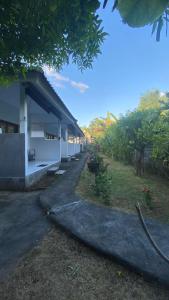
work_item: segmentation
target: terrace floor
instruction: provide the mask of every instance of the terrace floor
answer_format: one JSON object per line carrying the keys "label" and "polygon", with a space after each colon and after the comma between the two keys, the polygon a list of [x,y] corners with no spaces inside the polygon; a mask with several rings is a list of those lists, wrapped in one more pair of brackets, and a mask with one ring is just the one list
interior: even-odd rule
{"label": "terrace floor", "polygon": [[53,161],[32,161],[28,163],[28,166],[26,174],[28,176],[36,172],[37,172],[47,169],[60,162],[59,160],[55,160]]}

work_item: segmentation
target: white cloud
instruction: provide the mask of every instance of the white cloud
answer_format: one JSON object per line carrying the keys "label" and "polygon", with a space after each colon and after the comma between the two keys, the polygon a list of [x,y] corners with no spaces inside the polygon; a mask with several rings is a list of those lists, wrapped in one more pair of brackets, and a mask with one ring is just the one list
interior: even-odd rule
{"label": "white cloud", "polygon": [[90,87],[86,84],[81,82],[77,82],[69,78],[62,75],[51,68],[47,67],[49,66],[44,66],[44,68],[43,69],[47,77],[49,77],[49,81],[51,82],[54,87],[64,88],[66,83],[70,85],[70,86],[79,90],[81,94],[82,93],[83,93]]}
{"label": "white cloud", "polygon": [[65,87],[62,83],[58,82],[52,82],[52,85],[55,87],[61,88],[65,88]]}
{"label": "white cloud", "polygon": [[81,82],[79,82],[71,81],[70,83],[72,87],[76,88],[82,93],[84,93],[89,87],[89,86]]}
{"label": "white cloud", "polygon": [[54,72],[56,73],[52,76],[54,76],[56,80],[60,81],[69,82],[70,81],[68,77],[65,77],[58,73],[59,72]]}
{"label": "white cloud", "polygon": [[44,71],[47,76],[53,76],[54,72],[54,70],[53,69],[48,67],[48,66],[45,65],[43,68]]}
{"label": "white cloud", "polygon": [[166,95],[166,93],[162,92],[160,92],[160,97],[162,97]]}

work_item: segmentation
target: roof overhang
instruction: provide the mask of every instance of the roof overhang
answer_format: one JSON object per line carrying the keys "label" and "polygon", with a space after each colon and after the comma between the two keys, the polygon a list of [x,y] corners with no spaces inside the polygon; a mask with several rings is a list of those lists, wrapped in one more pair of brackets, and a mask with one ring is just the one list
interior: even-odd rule
{"label": "roof overhang", "polygon": [[73,128],[76,135],[80,136],[84,136],[84,135],[77,123],[77,121],[73,116],[60,98],[54,90],[46,78],[43,72],[35,71],[31,71],[26,74],[26,77],[21,77],[20,79],[23,85],[25,85],[25,90],[27,94],[28,95],[42,108],[47,112],[49,113],[53,113],[61,122]]}

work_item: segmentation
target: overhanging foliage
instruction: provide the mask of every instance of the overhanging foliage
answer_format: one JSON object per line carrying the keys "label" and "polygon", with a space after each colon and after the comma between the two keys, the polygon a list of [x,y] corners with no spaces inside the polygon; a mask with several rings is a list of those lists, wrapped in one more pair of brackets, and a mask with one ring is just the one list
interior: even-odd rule
{"label": "overhanging foliage", "polygon": [[[167,0],[116,0],[114,1],[113,10],[117,9],[119,12],[122,18],[123,22],[128,24],[129,26],[134,27],[142,27],[146,25],[152,25],[152,34],[156,32],[156,40],[159,41],[162,28],[163,28],[164,24],[166,25],[166,32],[167,34],[168,25],[169,17],[168,19],[169,11],[169,1]],[[105,0],[103,6],[104,8],[107,4],[108,0]]]}
{"label": "overhanging foliage", "polygon": [[30,68],[38,68],[46,64],[58,69],[70,61],[74,63],[81,69],[91,67],[94,59],[100,52],[100,46],[104,39],[105,35],[101,26],[101,21],[96,13],[96,11],[100,4],[98,0],[73,0],[69,1],[65,0],[37,0],[39,1],[31,0],[20,1],[16,0],[2,0],[0,4],[0,26],[1,30],[0,45],[0,79],[1,81],[17,75],[18,72],[24,72]]}

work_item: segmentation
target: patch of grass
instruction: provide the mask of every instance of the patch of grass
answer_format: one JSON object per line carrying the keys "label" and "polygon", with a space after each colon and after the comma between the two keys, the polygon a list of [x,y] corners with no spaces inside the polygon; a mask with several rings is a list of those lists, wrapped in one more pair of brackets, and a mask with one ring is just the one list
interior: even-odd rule
{"label": "patch of grass", "polygon": [[[147,174],[143,177],[136,177],[133,166],[126,165],[108,158],[104,156],[104,162],[109,164],[108,169],[111,174],[112,187],[109,205],[115,208],[122,209],[129,212],[136,212],[135,205],[138,201],[142,203],[142,207],[144,215],[151,217],[156,218],[164,222],[169,222],[169,184],[167,180],[158,176]],[[104,203],[103,199],[95,196],[91,185],[94,181],[94,176],[85,168],[80,179],[79,184],[76,191],[84,197],[100,203]],[[146,204],[144,192],[145,187],[149,189],[151,194],[151,199],[152,209]]]}

